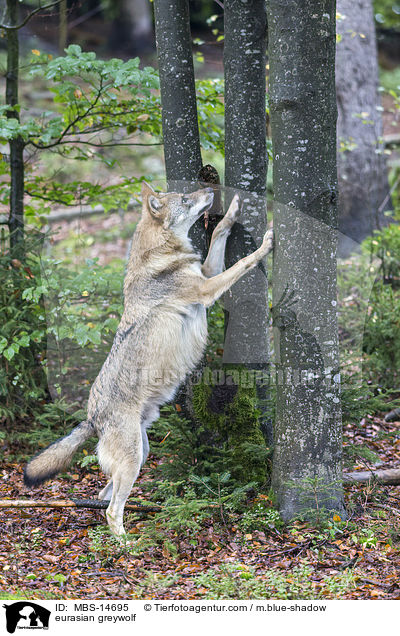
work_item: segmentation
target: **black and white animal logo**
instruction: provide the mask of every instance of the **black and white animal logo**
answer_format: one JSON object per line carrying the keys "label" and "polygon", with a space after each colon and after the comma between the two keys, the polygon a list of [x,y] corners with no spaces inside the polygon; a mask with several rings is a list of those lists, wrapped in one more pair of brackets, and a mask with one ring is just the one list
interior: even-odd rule
{"label": "black and white animal logo", "polygon": [[6,611],[6,628],[8,633],[13,634],[16,629],[48,629],[49,619],[51,612],[45,608],[33,602],[19,601],[8,605],[3,605]]}

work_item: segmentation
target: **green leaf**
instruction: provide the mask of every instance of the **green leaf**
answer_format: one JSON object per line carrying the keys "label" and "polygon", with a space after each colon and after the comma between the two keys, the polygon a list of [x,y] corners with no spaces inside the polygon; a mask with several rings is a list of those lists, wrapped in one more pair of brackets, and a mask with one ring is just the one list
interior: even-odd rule
{"label": "green leaf", "polygon": [[9,347],[3,351],[3,354],[5,358],[9,361],[11,361],[14,356],[16,352],[15,349],[11,346]]}

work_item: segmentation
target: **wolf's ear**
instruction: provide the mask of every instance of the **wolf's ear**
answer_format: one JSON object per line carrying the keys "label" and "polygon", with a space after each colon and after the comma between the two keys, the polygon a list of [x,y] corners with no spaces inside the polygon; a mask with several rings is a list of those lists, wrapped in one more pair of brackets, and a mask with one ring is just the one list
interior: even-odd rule
{"label": "wolf's ear", "polygon": [[153,195],[156,193],[155,192],[151,186],[145,181],[142,181],[142,186],[141,191],[142,199],[143,199],[147,196]]}
{"label": "wolf's ear", "polygon": [[163,206],[163,205],[157,197],[153,195],[149,195],[148,200],[147,199],[149,212],[157,219],[161,217],[161,213]]}

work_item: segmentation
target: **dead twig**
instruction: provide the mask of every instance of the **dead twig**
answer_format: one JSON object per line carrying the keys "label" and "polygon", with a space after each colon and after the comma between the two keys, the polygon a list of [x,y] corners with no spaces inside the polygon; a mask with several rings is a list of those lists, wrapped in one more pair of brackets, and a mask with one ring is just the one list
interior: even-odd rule
{"label": "dead twig", "polygon": [[[60,500],[18,500],[4,499],[0,500],[0,508],[78,508],[101,509],[106,509],[109,504],[108,500],[77,499]],[[156,505],[149,505],[137,503],[132,505],[128,503],[125,507],[126,510],[137,512],[159,512],[163,507]]]}

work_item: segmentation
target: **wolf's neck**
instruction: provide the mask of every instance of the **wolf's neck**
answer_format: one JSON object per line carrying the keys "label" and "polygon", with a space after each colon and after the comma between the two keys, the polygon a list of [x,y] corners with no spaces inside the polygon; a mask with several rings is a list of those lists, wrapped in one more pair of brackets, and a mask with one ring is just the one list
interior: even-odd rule
{"label": "wolf's neck", "polygon": [[157,264],[162,268],[162,263],[168,268],[169,262],[178,260],[180,261],[188,259],[191,263],[196,260],[200,261],[200,258],[194,250],[190,238],[186,235],[178,236],[169,232],[165,231],[157,233],[143,232],[142,232],[139,226],[133,237],[128,265],[128,269],[134,271],[144,266],[148,268],[154,266],[158,269]]}

